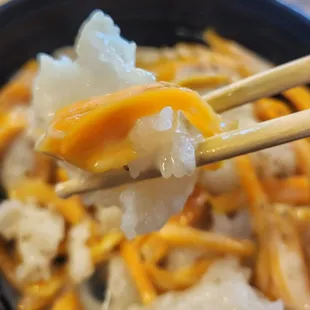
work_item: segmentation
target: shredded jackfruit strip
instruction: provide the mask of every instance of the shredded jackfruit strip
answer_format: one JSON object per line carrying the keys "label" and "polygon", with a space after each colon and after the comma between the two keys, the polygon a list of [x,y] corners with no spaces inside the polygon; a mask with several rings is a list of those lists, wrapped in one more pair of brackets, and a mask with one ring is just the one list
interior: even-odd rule
{"label": "shredded jackfruit strip", "polygon": [[174,111],[182,111],[187,119],[205,136],[211,136],[221,131],[220,119],[217,115],[200,97],[196,92],[164,83],[158,83],[153,85],[143,86],[137,86],[101,97],[75,103],[58,111],[46,135],[38,145],[37,150],[67,161],[76,166],[91,172],[98,173],[124,166],[136,158],[136,152],[128,138],[129,133],[138,119],[142,117],[160,112],[165,106],[170,105]]}

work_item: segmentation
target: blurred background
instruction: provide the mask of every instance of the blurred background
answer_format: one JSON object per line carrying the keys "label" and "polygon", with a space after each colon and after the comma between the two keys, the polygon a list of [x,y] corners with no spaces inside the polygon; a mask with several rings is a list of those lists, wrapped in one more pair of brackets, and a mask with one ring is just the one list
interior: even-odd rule
{"label": "blurred background", "polygon": [[[280,2],[288,3],[294,7],[299,10],[303,10],[305,12],[310,15],[310,0],[283,0]],[[0,0],[0,4],[2,4],[9,1],[15,1],[13,0]],[[250,1],[252,0],[248,0]]]}
{"label": "blurred background", "polygon": [[290,4],[298,9],[301,9],[308,13],[310,16],[310,1],[308,0],[284,0],[282,1]]}

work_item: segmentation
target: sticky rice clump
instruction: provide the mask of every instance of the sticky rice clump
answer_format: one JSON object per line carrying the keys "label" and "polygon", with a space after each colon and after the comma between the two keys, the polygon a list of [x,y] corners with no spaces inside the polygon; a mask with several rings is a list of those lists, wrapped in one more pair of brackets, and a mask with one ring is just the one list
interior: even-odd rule
{"label": "sticky rice clump", "polygon": [[57,254],[58,246],[64,236],[64,231],[65,227],[63,218],[59,215],[48,209],[41,208],[33,202],[23,203],[17,200],[6,200],[0,204],[0,234],[7,240],[16,240],[17,246],[22,261],[19,265],[16,271],[17,278],[23,281],[34,281],[48,279],[51,274],[50,268],[52,260]]}
{"label": "sticky rice clump", "polygon": [[[145,170],[151,167],[157,167],[166,179],[147,182],[107,192],[100,191],[89,195],[84,200],[89,203],[106,207],[115,205],[123,209],[123,213],[121,226],[127,237],[133,238],[138,234],[146,233],[161,228],[171,215],[178,212],[182,209],[196,182],[196,176],[194,172],[196,165],[195,150],[202,137],[199,131],[186,120],[182,113],[173,110],[168,104],[160,112],[137,119],[128,136],[138,156],[128,165],[131,176],[135,177]],[[55,131],[49,132],[50,125],[57,111],[75,102],[112,93],[136,85],[146,85],[155,82],[155,77],[150,73],[135,67],[135,56],[136,46],[134,42],[129,42],[120,36],[120,30],[113,22],[111,18],[100,11],[95,11],[81,27],[75,45],[76,59],[72,60],[66,57],[55,59],[46,55],[39,55],[40,69],[34,85],[34,93],[32,107],[32,127],[47,132],[49,136],[62,137],[63,132]],[[70,176],[86,180],[93,176],[89,173],[65,162],[61,162]]]}
{"label": "sticky rice clump", "polygon": [[18,183],[21,179],[26,177],[28,172],[32,170],[35,164],[35,154],[33,150],[33,143],[29,140],[25,134],[21,134],[9,147],[6,152],[2,162],[1,171],[1,179],[2,183],[6,189],[11,188]]}
{"label": "sticky rice clump", "polygon": [[69,252],[69,273],[72,279],[76,283],[80,283],[88,278],[92,274],[94,270],[94,266],[92,261],[91,254],[89,248],[86,243],[90,236],[90,229],[88,221],[85,221],[72,227],[69,232],[68,248]]}
{"label": "sticky rice clump", "polygon": [[127,41],[120,36],[120,30],[109,16],[100,11],[94,11],[90,16],[82,25],[79,31],[74,47],[77,57],[73,60],[66,56],[55,58],[45,54],[38,55],[39,67],[38,74],[33,87],[33,97],[32,106],[34,114],[32,126],[43,130],[47,129],[56,112],[61,108],[80,100],[111,93],[133,85],[141,85],[154,82],[155,78],[151,73],[135,67],[135,61],[136,43]]}

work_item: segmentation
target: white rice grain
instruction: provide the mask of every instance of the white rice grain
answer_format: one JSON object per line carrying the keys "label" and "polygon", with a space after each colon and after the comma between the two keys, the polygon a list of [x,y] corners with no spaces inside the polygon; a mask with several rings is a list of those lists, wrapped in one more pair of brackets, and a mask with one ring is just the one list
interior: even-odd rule
{"label": "white rice grain", "polygon": [[51,272],[50,267],[52,259],[57,255],[58,246],[64,236],[64,221],[62,217],[48,209],[44,209],[34,204],[24,204],[16,200],[6,200],[0,204],[0,234],[8,240],[16,240],[18,249],[22,260],[17,269],[17,278],[23,281],[34,281],[46,279],[50,276]]}
{"label": "white rice grain", "polygon": [[192,174],[196,167],[195,149],[202,137],[199,133],[190,132],[186,126],[186,120],[181,113],[174,113],[171,107],[168,106],[159,113],[155,115],[144,117],[138,120],[135,126],[130,132],[129,137],[133,144],[136,151],[139,155],[139,158],[128,164],[131,175],[135,178],[143,171],[156,167],[161,173],[164,178],[168,178],[172,176],[181,177]]}
{"label": "white rice grain", "polygon": [[114,190],[99,191],[86,195],[86,201],[84,200],[87,204],[99,204],[106,207],[113,206],[118,206],[123,210],[123,214],[121,224],[121,228],[129,239],[135,238],[138,234],[142,234],[154,231],[160,229],[172,215],[181,211],[188,197],[191,193],[196,183],[196,173],[191,176],[180,178],[172,177],[168,179],[157,179],[132,185],[122,187],[118,189]]}
{"label": "white rice grain", "polygon": [[[35,154],[33,148],[34,143],[32,139],[27,136],[26,132],[23,132],[10,144],[6,151],[5,155],[2,160],[1,165],[1,181],[4,187],[7,189],[13,186],[20,180],[26,176],[28,172],[32,170],[34,166],[35,162]],[[18,115],[22,114],[25,118],[29,118],[29,112],[28,108],[17,106],[12,112],[18,116]]]}
{"label": "white rice grain", "polygon": [[69,253],[69,273],[72,279],[76,283],[80,283],[88,278],[94,272],[94,268],[89,247],[85,244],[90,236],[90,230],[89,223],[86,219],[85,221],[72,227],[69,233],[68,251]]}
{"label": "white rice grain", "polygon": [[100,234],[105,234],[111,232],[112,230],[116,230],[120,229],[121,225],[122,217],[122,211],[119,207],[115,206],[106,207],[106,208],[101,206],[97,206],[95,217],[99,222],[100,224]]}
{"label": "white rice grain", "polygon": [[96,96],[103,95],[114,92],[132,85],[138,85],[150,83],[155,81],[154,76],[149,72],[135,68],[135,61],[136,43],[127,41],[120,36],[120,30],[109,16],[100,11],[94,11],[86,21],[82,24],[74,46],[77,56],[75,60],[65,57],[55,59],[45,54],[41,54],[38,58],[40,67],[33,89],[33,96],[32,107],[35,112],[35,122],[34,126],[39,129],[46,130],[56,111],[74,102]]}
{"label": "white rice grain", "polygon": [[102,310],[116,310],[127,309],[131,305],[139,303],[140,298],[134,282],[129,274],[125,264],[123,260],[120,256],[116,256],[109,262],[108,271],[109,275],[108,279],[106,295],[106,299],[102,306]]}

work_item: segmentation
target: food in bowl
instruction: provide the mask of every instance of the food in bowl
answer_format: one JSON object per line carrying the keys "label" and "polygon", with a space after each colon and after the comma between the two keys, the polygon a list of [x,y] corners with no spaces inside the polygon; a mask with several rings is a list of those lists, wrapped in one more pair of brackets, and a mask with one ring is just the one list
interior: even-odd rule
{"label": "food in bowl", "polygon": [[[2,157],[2,183],[9,197],[0,205],[0,267],[4,275],[19,294],[18,306],[23,309],[181,309],[191,307],[195,309],[303,309],[310,305],[307,243],[309,232],[309,140],[303,140],[226,161],[219,167],[206,167],[196,170],[195,147],[204,136],[216,134],[229,126],[245,126],[293,112],[292,107],[299,110],[308,108],[310,93],[307,87],[299,87],[285,92],[280,99],[266,98],[218,115],[201,102],[197,93],[202,94],[242,78],[270,68],[271,64],[241,46],[208,30],[204,35],[209,46],[181,43],[173,47],[137,47],[120,36],[120,31],[111,18],[100,11],[95,11],[80,28],[74,48],[57,51],[54,56],[40,55],[37,61],[31,60],[0,90],[0,105],[3,121],[0,137]],[[58,183],[76,176],[87,179],[92,173],[114,173],[125,167],[134,176],[150,166],[159,167],[164,178],[60,200],[53,188]],[[54,156],[56,160],[34,151],[35,143],[39,149]],[[108,142],[98,151],[98,141]]]}

